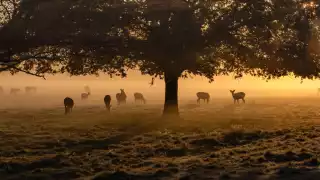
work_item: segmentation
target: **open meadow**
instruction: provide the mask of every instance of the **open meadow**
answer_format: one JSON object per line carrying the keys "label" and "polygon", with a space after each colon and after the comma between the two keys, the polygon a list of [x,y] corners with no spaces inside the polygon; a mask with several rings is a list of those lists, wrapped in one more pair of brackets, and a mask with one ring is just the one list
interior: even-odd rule
{"label": "open meadow", "polygon": [[[118,107],[114,101],[111,113],[107,113],[101,100],[96,99],[86,103],[77,101],[73,113],[64,116],[64,109],[61,102],[62,98],[56,98],[56,104],[49,106],[47,98],[39,96],[29,97],[2,97],[2,102],[9,101],[16,105],[15,107],[7,103],[7,107],[2,106],[0,112],[0,178],[14,180],[22,179],[93,179],[97,180],[104,179],[179,179],[184,180],[193,179],[197,180],[206,179],[306,179],[318,179],[320,174],[318,167],[320,163],[320,107],[319,98],[259,98],[248,100],[246,104],[234,105],[231,98],[221,99],[214,99],[208,104],[197,105],[194,101],[187,101],[180,104],[181,119],[161,119],[162,102],[143,105],[136,105],[131,102],[125,105]],[[39,105],[33,107],[29,106],[27,102]],[[19,98],[25,98],[21,104]]]}

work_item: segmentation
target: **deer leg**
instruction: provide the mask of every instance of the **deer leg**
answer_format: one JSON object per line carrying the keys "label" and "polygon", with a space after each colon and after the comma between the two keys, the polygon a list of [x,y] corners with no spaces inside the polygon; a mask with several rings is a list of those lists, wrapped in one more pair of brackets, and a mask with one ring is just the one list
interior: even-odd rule
{"label": "deer leg", "polygon": [[244,98],[243,97],[242,100],[244,104],[245,102]]}

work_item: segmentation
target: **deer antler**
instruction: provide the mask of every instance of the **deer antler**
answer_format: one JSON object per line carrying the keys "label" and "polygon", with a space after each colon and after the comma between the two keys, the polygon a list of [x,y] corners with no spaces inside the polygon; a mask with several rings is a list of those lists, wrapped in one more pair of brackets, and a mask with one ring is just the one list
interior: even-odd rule
{"label": "deer antler", "polygon": [[149,82],[150,86],[150,87],[154,85],[154,77],[152,77],[152,79],[150,83]]}

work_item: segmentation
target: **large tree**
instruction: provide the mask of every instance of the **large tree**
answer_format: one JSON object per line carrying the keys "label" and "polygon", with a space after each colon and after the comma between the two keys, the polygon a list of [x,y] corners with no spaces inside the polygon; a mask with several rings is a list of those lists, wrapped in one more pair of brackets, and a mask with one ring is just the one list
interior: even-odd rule
{"label": "large tree", "polygon": [[[0,29],[2,29],[6,26],[8,26],[8,24],[15,16],[16,15],[19,8],[19,0],[0,0]],[[11,53],[10,48],[6,49],[1,49],[0,54],[0,72],[3,71],[10,69],[10,67],[15,67],[11,65],[13,64],[11,63],[9,63],[10,56],[14,55],[12,54]],[[5,42],[0,42],[3,43]]]}
{"label": "large tree", "polygon": [[56,73],[67,72],[73,75],[94,74],[104,72],[114,75],[126,76],[126,69],[131,68],[137,68],[144,74],[163,78],[166,85],[165,93],[164,114],[178,114],[178,79],[192,75],[202,75],[213,81],[214,76],[233,73],[240,74],[244,73],[269,79],[288,75],[292,73],[298,77],[305,78],[319,78],[320,63],[319,42],[318,2],[314,0],[241,0],[237,1],[223,0],[175,0],[148,1],[138,0],[133,1],[109,0],[23,0],[17,15],[0,30],[0,43],[0,49],[9,49],[15,58],[20,59],[21,64],[14,66],[29,72],[35,69],[33,74]]}

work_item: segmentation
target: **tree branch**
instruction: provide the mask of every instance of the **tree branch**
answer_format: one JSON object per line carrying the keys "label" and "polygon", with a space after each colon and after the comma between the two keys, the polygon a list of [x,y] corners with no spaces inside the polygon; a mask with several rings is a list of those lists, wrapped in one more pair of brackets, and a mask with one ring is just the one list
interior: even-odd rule
{"label": "tree branch", "polygon": [[14,69],[20,72],[24,72],[24,73],[38,77],[40,77],[44,79],[45,81],[46,79],[44,75],[41,75],[27,71],[24,70],[16,67],[12,67],[12,69]]}

